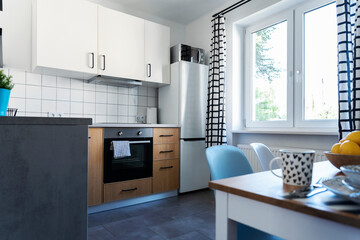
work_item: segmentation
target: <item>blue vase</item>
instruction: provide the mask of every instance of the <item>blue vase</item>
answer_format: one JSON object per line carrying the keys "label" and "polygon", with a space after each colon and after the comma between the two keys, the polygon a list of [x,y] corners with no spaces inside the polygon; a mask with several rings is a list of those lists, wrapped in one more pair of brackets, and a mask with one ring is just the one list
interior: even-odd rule
{"label": "blue vase", "polygon": [[6,116],[8,104],[10,96],[10,90],[6,89],[0,88],[0,116]]}

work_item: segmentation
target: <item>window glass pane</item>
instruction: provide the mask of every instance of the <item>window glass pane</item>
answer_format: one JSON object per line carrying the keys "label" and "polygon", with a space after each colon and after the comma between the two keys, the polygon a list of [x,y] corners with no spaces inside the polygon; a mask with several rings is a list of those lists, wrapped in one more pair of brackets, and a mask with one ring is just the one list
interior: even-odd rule
{"label": "window glass pane", "polygon": [[287,37],[287,22],[285,21],[253,33],[252,34],[252,52],[253,56],[252,69],[253,89],[252,96],[253,121],[262,121],[283,120],[287,120]]}
{"label": "window glass pane", "polygon": [[338,111],[337,75],[337,34],[336,5],[334,3],[309,12],[305,13],[304,17],[305,25],[305,48],[305,103],[305,120],[337,119]]}

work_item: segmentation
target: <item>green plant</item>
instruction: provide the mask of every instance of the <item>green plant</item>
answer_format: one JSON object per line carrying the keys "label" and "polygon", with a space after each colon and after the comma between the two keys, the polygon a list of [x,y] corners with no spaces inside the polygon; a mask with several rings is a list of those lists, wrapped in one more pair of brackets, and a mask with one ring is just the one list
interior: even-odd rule
{"label": "green plant", "polygon": [[0,70],[0,88],[11,90],[14,86],[14,84],[13,84],[11,79],[12,77],[11,75],[7,76],[5,75],[7,74],[4,74],[3,70]]}

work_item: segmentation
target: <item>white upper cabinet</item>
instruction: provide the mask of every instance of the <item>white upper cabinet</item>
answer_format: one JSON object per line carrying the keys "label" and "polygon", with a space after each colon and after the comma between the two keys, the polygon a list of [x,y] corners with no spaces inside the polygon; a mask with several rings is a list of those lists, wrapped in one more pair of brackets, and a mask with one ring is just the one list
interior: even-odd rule
{"label": "white upper cabinet", "polygon": [[113,10],[99,6],[99,23],[98,27],[99,51],[99,68],[99,74],[108,76],[139,80],[144,80],[145,73],[144,62],[144,56],[145,52],[144,48],[145,40],[144,36],[145,32],[144,27],[145,23],[144,19],[139,18]]}
{"label": "white upper cabinet", "polygon": [[170,28],[159,24],[148,21],[145,21],[145,62],[146,66],[145,73],[145,80],[150,82],[170,84]]}
{"label": "white upper cabinet", "polygon": [[62,0],[35,0],[33,6],[33,40],[32,65],[35,72],[81,77],[91,74],[95,75],[97,72],[97,63],[96,59],[97,55],[97,5],[86,1]]}

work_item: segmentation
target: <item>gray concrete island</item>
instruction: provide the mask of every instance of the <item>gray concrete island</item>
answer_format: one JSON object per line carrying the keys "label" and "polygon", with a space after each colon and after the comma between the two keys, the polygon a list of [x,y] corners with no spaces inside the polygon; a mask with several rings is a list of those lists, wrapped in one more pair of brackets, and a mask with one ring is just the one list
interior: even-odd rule
{"label": "gray concrete island", "polygon": [[87,166],[88,144],[88,125],[91,125],[92,119],[17,117],[0,117],[0,232],[0,239],[18,240],[23,239],[51,240],[64,239],[87,239]]}

